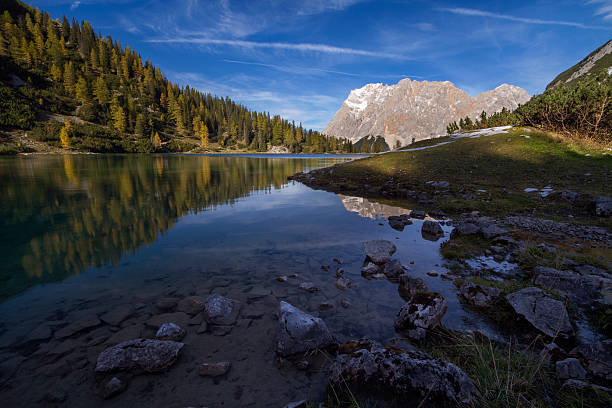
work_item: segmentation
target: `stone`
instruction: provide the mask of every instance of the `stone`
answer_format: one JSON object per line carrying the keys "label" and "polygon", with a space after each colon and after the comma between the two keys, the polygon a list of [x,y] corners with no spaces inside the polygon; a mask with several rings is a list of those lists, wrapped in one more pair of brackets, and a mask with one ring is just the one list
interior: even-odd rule
{"label": "stone", "polygon": [[401,264],[399,260],[393,259],[384,266],[383,272],[385,276],[389,279],[394,280],[392,279],[397,279],[404,274],[404,268]]}
{"label": "stone", "polygon": [[103,322],[112,326],[117,326],[123,321],[132,315],[134,311],[133,307],[129,305],[122,305],[102,315],[100,318]]}
{"label": "stone", "polygon": [[177,307],[177,311],[186,313],[190,315],[196,315],[204,310],[205,298],[198,296],[193,296],[182,299],[178,302]]}
{"label": "stone", "polygon": [[65,327],[60,329],[55,332],[55,338],[60,339],[66,338],[71,336],[81,331],[95,327],[101,324],[100,319],[95,315],[89,315],[71,323]]}
{"label": "stone", "polygon": [[308,405],[308,400],[299,400],[301,401],[297,401],[291,402],[285,405],[284,408],[306,408],[310,405]]}
{"label": "stone", "polygon": [[168,311],[172,309],[177,305],[178,299],[176,298],[169,297],[165,297],[158,300],[155,305],[156,308],[161,311]]}
{"label": "stone", "polygon": [[205,363],[200,365],[198,371],[199,375],[203,376],[216,377],[224,375],[229,371],[231,367],[231,363],[226,361],[227,362],[211,363]]}
{"label": "stone", "polygon": [[104,389],[103,398],[107,399],[111,398],[123,392],[126,388],[126,384],[122,381],[116,377],[114,377],[105,384]]}
{"label": "stone", "polygon": [[189,320],[188,325],[191,326],[196,326],[201,324],[204,319],[204,317],[202,313],[198,313],[200,314],[197,314]]}
{"label": "stone", "polygon": [[181,327],[174,323],[168,322],[170,323],[165,323],[161,326],[157,332],[155,337],[160,340],[167,340],[180,341],[186,335],[185,330],[181,328]]}
{"label": "stone", "polygon": [[403,231],[404,227],[407,225],[413,224],[409,217],[404,214],[405,215],[397,216],[389,216],[388,219],[389,225],[393,228],[399,231]]}
{"label": "stone", "polygon": [[450,185],[451,184],[447,181],[431,181],[429,182],[426,183],[437,189],[447,189]]}
{"label": "stone", "polygon": [[288,280],[288,277],[283,275],[284,276],[279,276],[275,278],[276,281],[284,283],[285,282]]}
{"label": "stone", "polygon": [[335,287],[341,290],[347,290],[350,286],[351,284],[349,279],[343,277],[339,277],[334,283]]}
{"label": "stone", "polygon": [[465,282],[460,286],[458,295],[467,302],[479,307],[487,307],[492,305],[494,301],[498,299],[502,294],[503,292],[499,289],[483,285],[480,285],[469,282]]}
{"label": "stone", "polygon": [[210,331],[212,335],[217,336],[225,336],[231,333],[233,327],[231,326],[225,326],[213,325]]}
{"label": "stone", "polygon": [[469,223],[463,222],[458,224],[457,224],[451,233],[451,238],[453,238],[457,236],[469,235],[473,235],[477,234],[480,230],[478,226],[472,223]]}
{"label": "stone", "polygon": [[95,372],[110,372],[124,370],[138,369],[148,372],[160,372],[165,370],[171,366],[176,360],[184,344],[179,342],[171,341],[143,339],[140,338],[124,342],[108,348],[101,353],[98,357]]}
{"label": "stone", "polygon": [[196,331],[197,334],[201,334],[206,332],[208,329],[208,325],[206,321],[203,321]]}
{"label": "stone", "polygon": [[612,381],[612,339],[608,339],[600,342],[584,344],[578,346],[571,351],[570,355],[579,358],[588,372],[592,375],[603,380]]}
{"label": "stone", "polygon": [[534,283],[541,287],[549,290],[553,290],[563,297],[568,299],[578,304],[588,304],[601,296],[597,282],[590,278],[570,271],[562,271],[547,267],[536,267],[534,270]]}
{"label": "stone", "polygon": [[612,215],[612,197],[597,196],[593,198],[592,203],[593,212],[596,216],[603,217],[608,217]]}
{"label": "stone", "polygon": [[486,239],[490,239],[507,234],[507,230],[498,226],[494,224],[490,224],[482,226],[481,225],[480,231],[482,234]]}
{"label": "stone", "polygon": [[406,275],[402,275],[399,279],[399,283],[398,290],[399,294],[403,299],[408,301],[415,295],[419,293],[428,292],[429,290],[425,282],[422,278],[414,278],[410,276]]}
{"label": "stone", "polygon": [[[576,379],[570,379],[565,381],[561,388],[568,388],[575,389],[583,391],[592,391],[592,390],[609,393],[612,393],[612,389],[583,381]],[[597,398],[598,396],[597,394],[593,395]]]}
{"label": "stone", "polygon": [[424,211],[420,210],[412,210],[410,214],[411,219],[412,218],[419,219],[423,219],[426,217],[426,213]]}
{"label": "stone", "polygon": [[332,303],[328,302],[323,302],[318,305],[318,309],[322,311],[326,310],[330,310],[334,308],[334,306]]}
{"label": "stone", "polygon": [[165,323],[169,322],[173,322],[181,327],[185,327],[189,325],[191,318],[188,314],[181,312],[175,312],[173,313],[166,313],[158,315],[153,316],[147,320],[145,324],[153,329],[157,330]]}
{"label": "stone", "polygon": [[459,402],[465,404],[475,403],[479,397],[478,391],[469,377],[455,365],[432,357],[424,353],[416,351],[402,350],[395,347],[386,347],[367,339],[361,339],[341,346],[339,354],[329,369],[328,385],[331,389],[344,390],[348,388],[359,396],[367,396],[369,401],[377,395],[386,398],[391,395],[404,404],[400,406],[417,406],[427,400],[426,406],[437,406]]}
{"label": "stone", "polygon": [[385,240],[371,240],[363,243],[366,255],[367,260],[369,260],[373,263],[379,265],[385,264],[391,260],[391,256],[395,253],[397,248],[392,242]]}
{"label": "stone", "polygon": [[575,379],[582,379],[586,378],[586,372],[580,363],[578,359],[570,357],[556,362],[555,365],[556,372],[558,377],[563,380],[574,378]]}
{"label": "stone", "polygon": [[345,299],[342,299],[341,301],[341,305],[343,308],[347,308],[351,306],[350,302]]}
{"label": "stone", "polygon": [[430,271],[426,272],[427,275],[431,277],[437,277],[440,275],[437,272],[433,271]]}
{"label": "stone", "polygon": [[335,273],[336,278],[338,278],[343,277],[345,272],[344,269],[338,269]]}
{"label": "stone", "polygon": [[134,325],[128,326],[115,333],[111,336],[104,342],[107,344],[116,344],[136,338],[138,338],[141,336],[144,326],[141,324]]}
{"label": "stone", "polygon": [[563,303],[554,299],[538,288],[530,287],[508,295],[507,294],[506,298],[517,314],[521,315],[534,327],[549,337],[553,337],[570,338],[574,336],[574,330],[570,322],[567,311]]}
{"label": "stone", "polygon": [[277,347],[277,354],[282,357],[286,357],[316,349],[323,349],[336,344],[335,339],[322,319],[312,316],[306,313],[286,302],[280,301],[280,308],[279,329]]}
{"label": "stone", "polygon": [[436,235],[443,235],[444,233],[442,227],[441,227],[439,222],[427,220],[423,222],[422,229],[422,234]]}
{"label": "stone", "polygon": [[427,333],[426,329],[419,327],[418,327],[414,329],[410,329],[406,331],[405,332],[408,338],[417,342],[421,341],[425,339],[427,335]]}
{"label": "stone", "polygon": [[384,269],[380,266],[370,262],[369,261],[366,265],[361,268],[361,272],[362,276],[368,279],[379,279],[384,277],[383,270]]}
{"label": "stone", "polygon": [[402,306],[396,316],[394,324],[396,330],[407,330],[419,327],[426,329],[432,328],[438,324],[446,312],[447,308],[446,301],[442,294],[435,292],[423,292],[416,294],[410,298],[404,306]]}
{"label": "stone", "polygon": [[204,308],[204,313],[208,323],[219,325],[229,325],[234,324],[238,316],[239,308],[236,301],[217,294],[212,294],[206,298]]}
{"label": "stone", "polygon": [[298,289],[299,289],[312,293],[313,293],[319,290],[318,289],[312,282],[303,282],[298,285]]}
{"label": "stone", "polygon": [[556,253],[558,248],[556,247],[558,246],[554,245],[544,242],[542,242],[536,247],[538,248],[545,252],[552,254]]}

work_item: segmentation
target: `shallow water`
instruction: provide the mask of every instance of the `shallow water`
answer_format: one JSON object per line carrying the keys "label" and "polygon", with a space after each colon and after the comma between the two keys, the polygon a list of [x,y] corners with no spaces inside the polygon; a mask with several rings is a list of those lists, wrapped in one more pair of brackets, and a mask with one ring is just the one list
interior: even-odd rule
{"label": "shallow water", "polygon": [[[1,227],[0,254],[3,260],[0,272],[0,391],[8,406],[46,404],[40,400],[49,392],[67,397],[59,406],[209,406],[281,406],[294,400],[325,398],[325,373],[279,366],[274,356],[279,302],[283,299],[307,312],[322,317],[340,342],[364,336],[388,343],[394,337],[393,318],[404,302],[397,293],[397,286],[387,281],[368,281],[359,275],[364,256],[361,243],[371,239],[389,239],[397,245],[396,257],[415,274],[446,296],[449,309],[442,323],[451,328],[472,328],[483,324],[460,307],[452,282],[425,274],[431,271],[446,273],[438,248],[443,239],[432,241],[422,238],[420,219],[400,233],[390,228],[383,217],[409,212],[356,197],[339,196],[285,180],[289,175],[350,159],[330,156],[302,157],[142,156],[63,156],[0,158]],[[162,312],[154,306],[161,297],[205,296],[216,292],[242,302],[240,317],[230,333],[196,333],[197,325],[189,325],[190,316],[177,313],[174,317],[187,331],[183,353],[175,365],[163,374],[126,377],[128,390],[111,400],[103,400],[98,386],[107,378],[93,374],[97,355],[111,344],[137,337],[153,337],[156,331],[145,322]],[[100,321],[68,338],[59,338],[57,331],[75,321],[95,320],[109,311],[126,310],[124,320],[114,326]],[[200,377],[196,369],[200,363],[231,360],[233,366],[225,378],[216,379]],[[354,286],[343,292],[334,286],[336,268],[343,268]],[[312,281],[319,289],[314,295],[297,289],[299,282]],[[275,280],[278,275],[298,274],[298,278],[282,283]],[[320,302],[331,302],[335,308],[323,312],[318,309]],[[347,309],[341,306],[342,299],[351,303]]]}

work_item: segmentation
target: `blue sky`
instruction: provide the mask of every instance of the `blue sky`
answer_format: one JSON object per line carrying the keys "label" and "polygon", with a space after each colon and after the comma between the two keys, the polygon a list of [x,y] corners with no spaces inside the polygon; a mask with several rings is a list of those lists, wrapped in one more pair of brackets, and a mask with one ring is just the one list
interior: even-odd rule
{"label": "blue sky", "polygon": [[612,0],[595,0],[467,1],[463,2],[390,0],[284,0],[163,0],[141,1],[119,0],[25,0],[34,6],[47,10],[55,17],[64,15],[91,22],[95,30],[130,46],[162,69],[171,80],[214,94],[227,96],[254,109],[280,115],[315,129],[323,129],[351,90],[372,82],[392,84],[406,77],[417,80],[441,81],[448,80],[473,95],[505,83],[521,86],[531,94],[540,93],[552,78],[578,61],[612,37]]}

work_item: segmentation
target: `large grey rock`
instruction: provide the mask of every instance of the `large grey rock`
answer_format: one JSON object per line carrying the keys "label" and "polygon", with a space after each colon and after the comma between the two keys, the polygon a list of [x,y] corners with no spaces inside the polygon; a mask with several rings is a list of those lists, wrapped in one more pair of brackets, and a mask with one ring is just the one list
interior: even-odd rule
{"label": "large grey rock", "polygon": [[596,216],[607,217],[612,215],[612,197],[607,197],[599,196],[594,198],[592,202],[593,210]]}
{"label": "large grey rock", "polygon": [[588,275],[584,276],[574,272],[568,271],[562,271],[546,267],[535,267],[534,272],[535,278],[534,283],[539,286],[549,290],[553,290],[565,298],[579,304],[587,304],[600,297],[599,285],[596,280],[590,278]]}
{"label": "large grey rock", "polygon": [[466,404],[475,403],[480,394],[471,380],[463,371],[453,364],[431,357],[424,353],[416,351],[401,350],[391,347],[384,347],[379,344],[366,339],[348,343],[340,347],[340,353],[329,369],[328,385],[339,392],[348,389],[354,394],[366,394],[369,399],[378,395],[385,399],[391,396],[409,406],[417,406],[425,400],[430,407],[440,404],[460,402]]}
{"label": "large grey rock", "polygon": [[508,295],[507,294],[506,298],[517,314],[522,316],[537,329],[546,335],[552,337],[570,338],[574,336],[574,331],[569,319],[567,311],[563,303],[554,299],[538,288],[530,287]]}
{"label": "large grey rock", "polygon": [[442,294],[435,292],[418,293],[411,297],[404,306],[402,306],[396,316],[394,325],[397,330],[406,330],[418,328],[430,329],[439,323],[446,312],[447,308],[446,301]]}
{"label": "large grey rock", "polygon": [[435,221],[428,220],[423,222],[422,229],[422,234],[436,235],[443,235],[444,233],[442,228],[439,223]]}
{"label": "large grey rock", "polygon": [[483,285],[480,285],[469,282],[464,282],[459,288],[459,293],[460,297],[469,303],[479,307],[486,307],[491,306],[494,301],[501,296],[503,292],[499,289]]}
{"label": "large grey rock", "polygon": [[580,363],[578,359],[574,358],[567,358],[556,362],[555,365],[556,372],[558,377],[563,380],[573,378],[578,379],[582,379],[586,378],[586,372]]}
{"label": "large grey rock", "polygon": [[488,239],[490,239],[507,234],[508,232],[507,230],[494,224],[486,224],[480,226],[480,231],[483,236]]}
{"label": "large grey rock", "polygon": [[277,347],[277,354],[282,357],[293,355],[315,349],[323,349],[337,343],[322,319],[312,316],[306,313],[286,302],[280,301],[280,308],[279,329]]}
{"label": "large grey rock", "polygon": [[570,355],[574,356],[580,359],[589,373],[598,378],[610,381],[612,381],[612,338],[599,342],[579,345],[570,352]]}
{"label": "large grey rock", "polygon": [[217,294],[212,294],[206,298],[204,305],[204,313],[208,322],[213,324],[222,325],[230,325],[235,323],[239,309],[238,305],[236,301]]}
{"label": "large grey rock", "polygon": [[409,300],[418,293],[428,292],[429,290],[425,282],[422,278],[414,278],[406,274],[399,277],[399,282],[398,291],[401,297],[405,300]]}
{"label": "large grey rock", "polygon": [[140,369],[146,372],[157,372],[164,371],[175,362],[184,344],[179,342],[143,339],[134,339],[108,348],[101,353],[98,357],[95,372],[109,372],[123,370]]}
{"label": "large grey rock", "polygon": [[404,274],[404,269],[402,265],[399,260],[395,259],[394,259],[389,262],[385,264],[383,273],[387,278],[392,280],[397,279],[402,275]]}
{"label": "large grey rock", "polygon": [[447,124],[468,116],[476,120],[483,110],[491,114],[505,108],[512,111],[519,105],[526,102],[531,98],[526,91],[518,87],[504,84],[494,89],[472,97],[449,82],[415,81],[408,79],[403,79],[394,85],[368,84],[361,88],[353,90],[323,131],[327,135],[337,137],[346,137],[355,142],[364,137],[371,135],[383,135],[388,145],[393,147],[398,140],[404,146],[416,140],[420,140],[442,135],[446,135]]}
{"label": "large grey rock", "polygon": [[389,216],[388,219],[389,225],[393,228],[399,231],[403,231],[404,227],[408,225],[412,224],[412,222],[407,214],[403,214],[399,216]]}
{"label": "large grey rock", "polygon": [[473,223],[466,222],[462,222],[457,224],[451,233],[451,238],[453,238],[457,236],[472,235],[479,233],[480,229],[478,226]]}
{"label": "large grey rock", "polygon": [[367,259],[376,264],[381,265],[386,263],[390,261],[392,256],[396,251],[396,246],[392,242],[385,240],[373,240],[362,243],[363,244]]}

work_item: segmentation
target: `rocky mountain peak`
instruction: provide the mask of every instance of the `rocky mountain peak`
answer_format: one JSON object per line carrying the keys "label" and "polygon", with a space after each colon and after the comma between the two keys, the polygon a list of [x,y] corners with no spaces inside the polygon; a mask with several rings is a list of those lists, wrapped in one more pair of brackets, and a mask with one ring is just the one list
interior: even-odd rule
{"label": "rocky mountain peak", "polygon": [[483,110],[490,114],[499,111],[503,108],[514,109],[520,104],[527,102],[530,98],[526,91],[513,85],[503,84],[494,89],[472,97],[449,81],[417,81],[406,78],[393,85],[385,85],[381,83],[367,84],[361,88],[352,90],[345,101],[323,132],[331,136],[348,138],[355,142],[367,136],[383,136],[389,146],[393,146],[398,140],[404,145],[416,140],[425,139],[445,134],[447,124],[466,116],[476,119]]}

